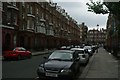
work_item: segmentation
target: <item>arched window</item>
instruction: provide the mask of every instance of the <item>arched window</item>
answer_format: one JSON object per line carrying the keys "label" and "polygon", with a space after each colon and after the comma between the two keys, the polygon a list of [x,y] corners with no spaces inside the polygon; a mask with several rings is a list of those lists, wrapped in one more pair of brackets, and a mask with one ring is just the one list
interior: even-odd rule
{"label": "arched window", "polygon": [[10,46],[11,41],[11,37],[10,34],[7,33],[5,36],[5,49],[8,50],[9,50],[11,45]]}

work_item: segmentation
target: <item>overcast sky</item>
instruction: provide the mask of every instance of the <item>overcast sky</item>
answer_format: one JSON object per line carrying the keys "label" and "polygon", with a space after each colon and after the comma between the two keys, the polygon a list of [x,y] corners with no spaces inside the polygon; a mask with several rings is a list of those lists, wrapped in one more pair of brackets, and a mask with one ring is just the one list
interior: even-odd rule
{"label": "overcast sky", "polygon": [[90,12],[86,11],[88,10],[86,3],[90,1],[88,0],[51,0],[54,2],[58,3],[58,5],[62,7],[64,9],[65,9],[66,12],[74,19],[80,24],[83,22],[86,24],[84,25],[87,25],[89,29],[93,29],[93,28],[97,29],[97,25],[96,27],[97,23],[99,25],[99,29],[102,28],[106,29],[104,28],[106,28],[106,23],[108,18],[108,14],[105,15],[101,14],[97,14]]}

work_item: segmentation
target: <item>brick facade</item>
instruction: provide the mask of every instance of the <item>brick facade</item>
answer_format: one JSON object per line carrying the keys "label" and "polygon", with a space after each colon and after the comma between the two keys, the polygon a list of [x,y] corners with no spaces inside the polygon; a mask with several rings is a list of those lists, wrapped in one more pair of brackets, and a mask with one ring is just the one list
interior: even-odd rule
{"label": "brick facade", "polygon": [[46,2],[3,2],[2,21],[2,38],[3,40],[2,44],[3,50],[10,49],[12,49],[17,46],[22,46],[28,49],[32,49],[41,50],[48,48],[48,49],[55,48],[59,47],[63,45],[80,44],[80,29],[77,24],[77,22],[68,15],[67,14],[64,9],[59,8],[56,3]]}

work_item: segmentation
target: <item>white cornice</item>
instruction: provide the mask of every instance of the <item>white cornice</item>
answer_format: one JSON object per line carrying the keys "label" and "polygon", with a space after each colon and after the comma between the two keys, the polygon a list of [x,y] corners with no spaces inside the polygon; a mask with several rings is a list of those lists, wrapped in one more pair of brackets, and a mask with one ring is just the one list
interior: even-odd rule
{"label": "white cornice", "polygon": [[14,27],[4,25],[0,25],[3,29],[4,28],[14,29]]}

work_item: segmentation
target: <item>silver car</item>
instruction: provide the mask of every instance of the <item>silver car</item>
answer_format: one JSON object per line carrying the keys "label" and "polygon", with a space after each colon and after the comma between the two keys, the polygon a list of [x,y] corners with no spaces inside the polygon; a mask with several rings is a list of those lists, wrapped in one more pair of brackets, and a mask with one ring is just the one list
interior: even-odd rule
{"label": "silver car", "polygon": [[89,55],[87,51],[85,50],[87,49],[79,48],[71,48],[71,50],[75,51],[79,54],[80,60],[80,64],[82,64],[86,65],[89,61]]}
{"label": "silver car", "polygon": [[84,49],[87,49],[90,56],[94,55],[93,54],[92,46],[84,46]]}

